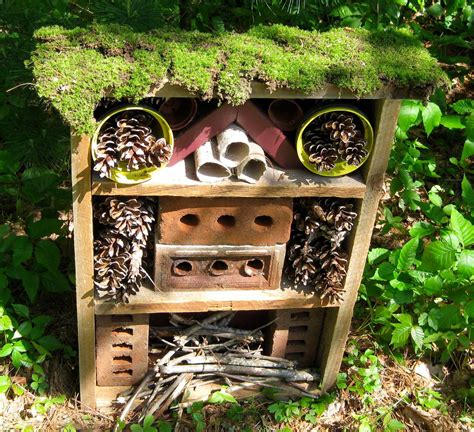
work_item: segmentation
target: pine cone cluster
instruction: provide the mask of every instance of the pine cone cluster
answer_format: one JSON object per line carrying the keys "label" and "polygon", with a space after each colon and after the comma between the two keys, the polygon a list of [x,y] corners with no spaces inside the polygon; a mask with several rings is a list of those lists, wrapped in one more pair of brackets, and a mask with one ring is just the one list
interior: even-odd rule
{"label": "pine cone cluster", "polygon": [[320,294],[322,298],[327,298],[331,301],[342,300],[342,296],[348,261],[347,256],[343,249],[343,242],[351,232],[357,214],[352,210],[353,205],[342,200],[331,198],[323,198],[319,199],[303,199],[295,200],[294,209],[294,218],[292,226],[292,236],[287,248],[285,271],[296,286],[301,284],[305,286],[313,286],[316,292]]}
{"label": "pine cone cluster", "polygon": [[94,204],[94,217],[97,222],[94,245],[94,263],[95,277],[94,282],[99,299],[111,300],[128,303],[128,297],[137,293],[142,284],[143,279],[147,276],[143,259],[147,254],[147,247],[149,236],[153,229],[154,217],[153,201],[145,198],[134,198],[110,197]]}
{"label": "pine cone cluster", "polygon": [[106,123],[99,134],[96,151],[96,158],[93,170],[99,172],[100,177],[110,177],[111,169],[121,165],[128,171],[132,171],[154,166],[159,167],[168,162],[172,154],[171,148],[164,138],[158,138],[153,134],[152,127],[155,119],[147,113],[138,111],[129,111],[119,113]]}
{"label": "pine cone cluster", "polygon": [[308,155],[310,163],[314,164],[318,171],[322,172],[332,170],[336,165],[339,160],[345,160],[349,165],[359,166],[368,153],[366,149],[366,142],[363,137],[362,130],[356,123],[354,116],[346,113],[336,112],[332,112],[320,116],[307,126],[303,134],[303,145],[304,149]]}

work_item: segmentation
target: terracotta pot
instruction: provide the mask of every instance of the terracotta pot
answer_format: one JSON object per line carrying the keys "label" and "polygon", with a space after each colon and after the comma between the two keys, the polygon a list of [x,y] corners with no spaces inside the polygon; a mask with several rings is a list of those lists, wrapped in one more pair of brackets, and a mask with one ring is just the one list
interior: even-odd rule
{"label": "terracotta pot", "polygon": [[282,131],[287,132],[295,130],[301,122],[304,114],[302,109],[298,103],[290,99],[278,99],[273,101],[272,101],[268,109],[268,115],[272,122]]}
{"label": "terracotta pot", "polygon": [[167,121],[173,131],[177,131],[182,129],[189,125],[196,116],[198,107],[196,99],[192,98],[170,98],[165,100],[163,104],[160,106],[159,111]]}

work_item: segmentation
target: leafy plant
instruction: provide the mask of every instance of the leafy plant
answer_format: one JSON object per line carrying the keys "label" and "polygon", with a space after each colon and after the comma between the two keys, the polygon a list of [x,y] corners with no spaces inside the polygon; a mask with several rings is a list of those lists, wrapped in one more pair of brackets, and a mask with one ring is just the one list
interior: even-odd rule
{"label": "leafy plant", "polygon": [[206,427],[206,423],[204,419],[203,410],[204,404],[201,402],[196,402],[191,405],[191,406],[186,408],[186,412],[191,415],[191,418],[193,422],[196,432],[201,432],[205,431]]}
{"label": "leafy plant", "polygon": [[277,422],[288,422],[292,420],[301,418],[305,421],[315,424],[317,423],[317,419],[326,411],[330,403],[334,401],[334,395],[330,394],[325,394],[316,399],[304,397],[297,401],[278,401],[268,406],[268,410],[274,417]]}

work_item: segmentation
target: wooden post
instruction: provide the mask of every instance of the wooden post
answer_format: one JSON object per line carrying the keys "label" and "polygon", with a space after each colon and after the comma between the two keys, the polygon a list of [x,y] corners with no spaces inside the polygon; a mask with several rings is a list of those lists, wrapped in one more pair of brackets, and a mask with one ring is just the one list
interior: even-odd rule
{"label": "wooden post", "polygon": [[383,180],[391,149],[400,106],[400,100],[377,100],[376,105],[375,145],[365,169],[365,177],[367,188],[362,202],[358,207],[359,216],[350,247],[350,260],[345,285],[346,291],[344,301],[340,307],[328,309],[323,327],[323,333],[319,347],[318,362],[322,372],[322,381],[321,386],[324,392],[335,384],[342,360],[353,314],[353,310],[363,273],[379,202],[383,192]]}
{"label": "wooden post", "polygon": [[79,370],[81,402],[85,405],[95,409],[96,399],[95,334],[94,294],[93,283],[93,231],[92,208],[90,148],[90,140],[88,136],[77,136],[73,134],[71,138],[72,155],[71,159],[74,224],[74,241],[76,276],[76,293],[78,332],[79,362]]}

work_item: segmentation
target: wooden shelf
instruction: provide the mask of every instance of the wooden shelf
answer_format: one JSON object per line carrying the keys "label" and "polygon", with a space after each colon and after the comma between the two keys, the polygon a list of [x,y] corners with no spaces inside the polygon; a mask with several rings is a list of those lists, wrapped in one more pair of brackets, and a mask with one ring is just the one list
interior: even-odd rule
{"label": "wooden shelf", "polygon": [[135,295],[130,297],[130,304],[117,304],[113,302],[99,300],[95,300],[95,314],[100,315],[121,314],[164,313],[171,312],[175,313],[216,311],[227,310],[251,310],[290,309],[324,307],[337,307],[341,303],[331,303],[321,300],[319,296],[312,293],[310,288],[306,287],[295,289],[289,286],[288,281],[282,281],[282,289],[268,290],[222,290],[206,291],[202,290],[188,291],[157,292],[145,286]]}
{"label": "wooden shelf", "polygon": [[304,197],[322,197],[363,198],[366,188],[361,175],[357,173],[341,177],[322,177],[303,169],[291,170],[282,170],[270,167],[257,184],[250,184],[233,179],[229,179],[216,183],[201,183],[195,176],[194,162],[191,157],[178,163],[172,167],[168,167],[156,173],[155,177],[147,182],[135,185],[121,185],[94,175],[92,183],[92,194],[97,195],[163,196],[216,197]]}

